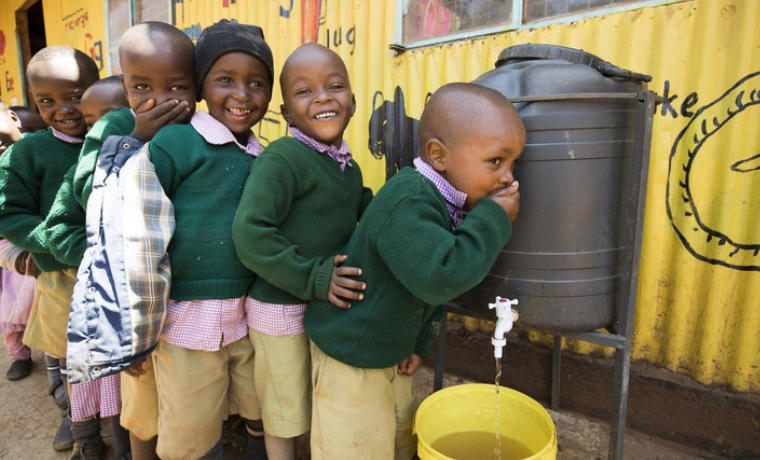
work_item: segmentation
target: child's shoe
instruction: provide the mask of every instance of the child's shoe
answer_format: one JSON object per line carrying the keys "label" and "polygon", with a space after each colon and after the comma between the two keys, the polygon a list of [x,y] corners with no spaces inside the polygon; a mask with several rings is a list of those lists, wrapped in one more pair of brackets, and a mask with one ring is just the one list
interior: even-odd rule
{"label": "child's shoe", "polygon": [[97,435],[80,440],[75,442],[72,457],[71,455],[70,460],[100,460],[105,447],[105,445],[100,435]]}
{"label": "child's shoe", "polygon": [[53,440],[53,448],[58,451],[71,449],[74,445],[74,441],[72,431],[71,432],[72,423],[71,419],[65,414],[64,414],[62,422]]}
{"label": "child's shoe", "polygon": [[27,377],[31,373],[32,365],[32,361],[30,357],[29,359],[13,361],[11,365],[6,374],[6,378],[10,381],[15,381],[23,379]]}

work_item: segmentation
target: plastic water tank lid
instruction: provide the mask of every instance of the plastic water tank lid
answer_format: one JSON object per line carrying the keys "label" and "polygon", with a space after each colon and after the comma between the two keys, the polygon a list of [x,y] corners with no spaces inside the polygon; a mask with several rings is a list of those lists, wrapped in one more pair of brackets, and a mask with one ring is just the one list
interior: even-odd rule
{"label": "plastic water tank lid", "polygon": [[523,44],[510,47],[505,49],[500,53],[494,67],[499,67],[510,61],[542,59],[563,60],[577,64],[586,65],[594,69],[604,76],[611,77],[627,78],[647,82],[651,81],[652,77],[648,75],[633,72],[628,70],[622,69],[590,53],[577,49],[554,45],[528,44]]}

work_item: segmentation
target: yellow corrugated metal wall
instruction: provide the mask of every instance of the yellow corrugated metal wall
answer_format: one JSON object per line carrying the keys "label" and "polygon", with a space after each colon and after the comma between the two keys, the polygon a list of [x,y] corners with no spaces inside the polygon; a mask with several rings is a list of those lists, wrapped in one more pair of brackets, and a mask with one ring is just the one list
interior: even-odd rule
{"label": "yellow corrugated metal wall", "polygon": [[[396,3],[347,0],[256,1],[252,0],[184,0],[175,4],[176,25],[195,39],[203,28],[224,17],[261,25],[274,52],[277,69],[292,50],[302,42],[315,41],[335,49],[347,63],[357,100],[357,112],[346,135],[369,184],[376,189],[384,182],[389,139],[383,139],[378,130],[390,122],[389,113],[405,119],[409,127],[418,119],[428,94],[444,83],[471,80],[491,69],[500,50],[521,43],[544,43],[582,49],[624,68],[653,76],[649,88],[664,97],[655,117],[638,300],[635,319],[633,359],[649,361],[688,375],[703,383],[730,387],[737,391],[760,392],[760,219],[760,144],[758,104],[760,81],[760,37],[757,33],[760,3],[753,0],[692,0],[517,31],[397,53],[389,48],[395,37]],[[264,143],[285,133],[285,127],[279,115],[280,95],[276,88],[267,118],[257,129]],[[46,27],[54,27],[55,17],[48,22],[48,6],[58,3],[71,14],[79,4],[93,12],[101,1],[45,0]],[[604,351],[583,343],[571,342],[569,346],[579,352]],[[84,41],[58,28],[63,34],[72,46],[80,46]],[[0,28],[7,30],[9,19],[3,13]]]}

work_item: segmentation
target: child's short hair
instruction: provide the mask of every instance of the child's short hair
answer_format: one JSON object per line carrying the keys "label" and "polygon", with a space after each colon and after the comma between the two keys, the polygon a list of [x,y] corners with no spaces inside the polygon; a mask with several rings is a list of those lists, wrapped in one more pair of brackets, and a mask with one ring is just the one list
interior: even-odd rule
{"label": "child's short hair", "polygon": [[274,83],[273,57],[272,52],[264,37],[263,30],[258,26],[239,23],[223,19],[203,30],[195,46],[195,78],[197,94],[197,101],[201,100],[200,95],[204,78],[216,60],[223,55],[232,52],[239,51],[252,55],[264,63],[270,80],[270,100]]}
{"label": "child's short hair", "polygon": [[31,80],[34,75],[36,66],[43,62],[58,58],[73,58],[77,63],[78,67],[82,73],[82,81],[88,85],[100,79],[97,65],[92,58],[80,50],[66,46],[49,46],[40,50],[31,58],[27,67],[27,75]]}
{"label": "child's short hair", "polygon": [[120,77],[116,75],[112,75],[101,79],[93,83],[90,87],[108,86],[113,85],[117,86],[122,87],[122,83]]}
{"label": "child's short hair", "polygon": [[[192,57],[194,46],[192,40],[182,31],[176,27],[170,24],[158,21],[147,21],[136,24],[128,29],[122,36],[119,46],[119,56],[120,60],[124,60],[126,55],[133,53],[146,53],[145,40],[155,41],[160,38],[177,45],[177,48],[184,48]],[[175,51],[179,52],[182,50],[178,49]]]}
{"label": "child's short hair", "polygon": [[445,144],[454,143],[467,136],[469,126],[474,123],[478,123],[484,106],[502,106],[513,112],[514,109],[508,99],[498,91],[477,84],[457,82],[444,85],[434,92],[425,106],[419,122],[418,136],[420,144],[420,152],[424,151],[426,143],[431,139],[436,138]]}

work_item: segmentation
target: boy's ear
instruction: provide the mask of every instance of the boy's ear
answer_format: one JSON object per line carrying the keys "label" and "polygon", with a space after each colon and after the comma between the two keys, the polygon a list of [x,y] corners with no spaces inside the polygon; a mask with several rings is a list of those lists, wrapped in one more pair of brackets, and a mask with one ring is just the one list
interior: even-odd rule
{"label": "boy's ear", "polygon": [[289,112],[284,104],[280,104],[280,108],[282,116],[288,125],[289,126],[291,126],[291,123],[292,119]]}
{"label": "boy's ear", "polygon": [[444,144],[439,140],[435,138],[431,138],[425,145],[425,155],[427,156],[428,162],[437,172],[442,173],[446,171],[446,159],[448,152],[448,150]]}
{"label": "boy's ear", "polygon": [[22,124],[20,119],[17,114],[13,111],[9,111],[10,118],[12,119],[18,129],[22,128]]}

